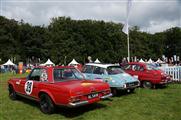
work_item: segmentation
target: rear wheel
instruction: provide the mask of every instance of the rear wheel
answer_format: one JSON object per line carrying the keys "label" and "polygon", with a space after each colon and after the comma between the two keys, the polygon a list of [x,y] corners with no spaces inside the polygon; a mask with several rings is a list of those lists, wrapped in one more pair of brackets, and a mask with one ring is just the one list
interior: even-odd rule
{"label": "rear wheel", "polygon": [[41,94],[40,97],[40,108],[43,113],[48,114],[52,114],[54,112],[55,108],[54,104],[50,97],[46,94]]}
{"label": "rear wheel", "polygon": [[9,95],[10,99],[15,100],[17,99],[17,95],[12,85],[9,85],[9,89],[8,87],[9,91]]}
{"label": "rear wheel", "polygon": [[143,86],[145,88],[150,88],[148,89],[152,88],[152,83],[148,81],[143,81],[142,87]]}

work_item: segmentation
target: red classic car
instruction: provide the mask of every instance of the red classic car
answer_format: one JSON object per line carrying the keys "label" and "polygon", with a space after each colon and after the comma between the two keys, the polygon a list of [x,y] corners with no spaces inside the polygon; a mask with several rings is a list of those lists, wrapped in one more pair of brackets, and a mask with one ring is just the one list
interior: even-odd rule
{"label": "red classic car", "polygon": [[167,84],[171,82],[172,82],[172,80],[171,76],[170,76],[166,74],[161,70],[154,66],[155,65],[145,63],[137,62],[131,62],[129,63],[122,66],[122,67],[125,71],[133,76],[137,77],[140,81],[141,82],[141,86],[145,88],[150,88],[154,87],[155,88],[157,84],[163,85]]}
{"label": "red classic car", "polygon": [[20,96],[25,97],[29,99],[35,100],[39,102],[41,111],[48,114],[53,113],[56,105],[66,106],[71,107],[75,107],[93,103],[100,101],[101,99],[105,99],[111,97],[112,95],[110,92],[110,88],[108,84],[103,82],[93,81],[89,80],[85,80],[83,75],[76,69],[74,67],[62,66],[58,66],[56,67],[40,67],[34,68],[28,76],[27,78],[19,78],[11,79],[8,81],[9,93],[9,97],[14,100],[18,97]]}

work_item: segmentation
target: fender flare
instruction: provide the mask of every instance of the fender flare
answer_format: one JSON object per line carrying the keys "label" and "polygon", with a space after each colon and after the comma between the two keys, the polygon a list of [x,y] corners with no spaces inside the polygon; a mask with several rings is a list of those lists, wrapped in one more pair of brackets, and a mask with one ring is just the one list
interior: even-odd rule
{"label": "fender flare", "polygon": [[40,94],[43,93],[47,94],[49,97],[50,95],[50,97],[55,105],[56,103],[55,98],[54,97],[50,91],[46,90],[42,89],[44,90],[40,90],[38,94],[38,98],[40,98]]}

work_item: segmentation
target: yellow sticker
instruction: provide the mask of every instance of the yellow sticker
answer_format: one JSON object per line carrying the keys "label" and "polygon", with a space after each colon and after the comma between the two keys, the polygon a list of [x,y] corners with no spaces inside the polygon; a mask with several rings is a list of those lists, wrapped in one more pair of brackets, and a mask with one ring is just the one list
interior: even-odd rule
{"label": "yellow sticker", "polygon": [[89,86],[94,84],[92,83],[83,83],[80,85],[85,86]]}

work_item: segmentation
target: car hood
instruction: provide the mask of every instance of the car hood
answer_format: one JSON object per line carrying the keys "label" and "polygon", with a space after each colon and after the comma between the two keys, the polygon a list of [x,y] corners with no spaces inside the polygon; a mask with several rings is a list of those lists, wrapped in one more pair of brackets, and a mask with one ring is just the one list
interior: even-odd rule
{"label": "car hood", "polygon": [[56,82],[55,84],[61,87],[64,87],[69,90],[71,95],[75,95],[90,94],[92,92],[97,92],[106,90],[110,89],[108,84],[104,82],[95,81],[87,80],[70,80],[68,81]]}
{"label": "car hood", "polygon": [[126,73],[120,73],[122,74],[111,75],[109,76],[113,79],[111,80],[115,80],[117,82],[126,83],[130,82],[134,82],[138,81],[138,79],[134,77],[133,77],[130,75]]}

